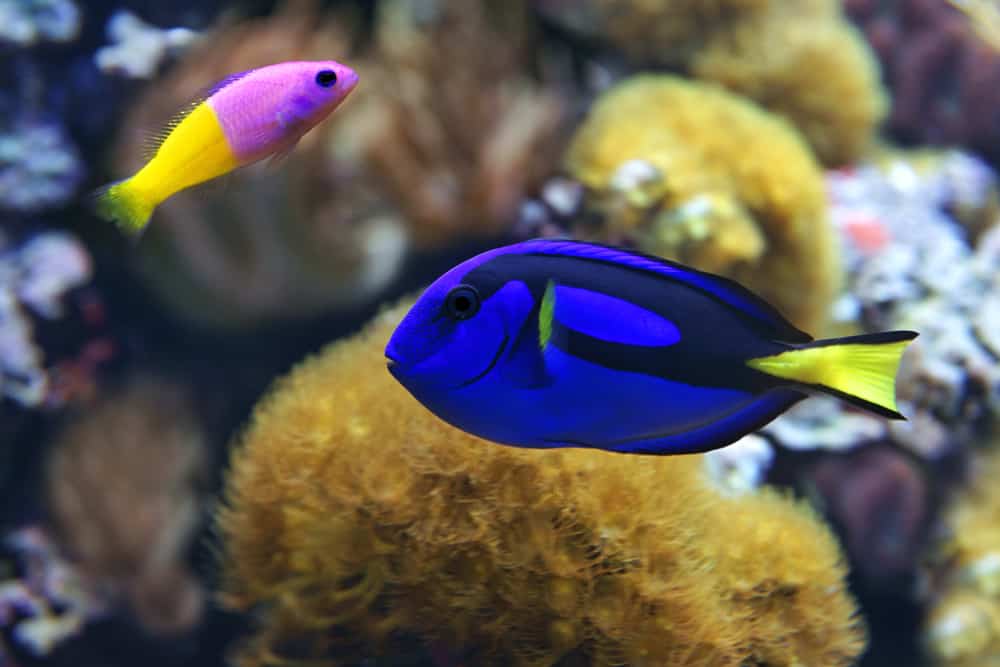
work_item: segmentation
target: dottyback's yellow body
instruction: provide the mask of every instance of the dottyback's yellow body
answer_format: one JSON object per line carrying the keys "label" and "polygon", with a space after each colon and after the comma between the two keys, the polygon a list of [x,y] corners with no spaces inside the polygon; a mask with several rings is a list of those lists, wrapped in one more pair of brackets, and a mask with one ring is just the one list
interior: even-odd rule
{"label": "dottyback's yellow body", "polygon": [[162,132],[162,141],[147,164],[132,177],[107,186],[97,193],[97,213],[133,235],[142,230],[159,204],[177,192],[223,175],[239,167],[291,150],[302,136],[335,109],[356,85],[358,79],[353,70],[333,61],[282,63],[231,75],[219,82],[203,99],[193,103]]}
{"label": "dottyback's yellow body", "polygon": [[109,187],[99,205],[99,213],[116,218],[130,232],[138,232],[160,203],[179,191],[225,174],[241,165],[226,139],[222,126],[212,108],[205,102],[200,102],[172,128],[149,162],[131,178]]}
{"label": "dottyback's yellow body", "polygon": [[147,193],[158,203],[178,191],[220,176],[242,165],[230,147],[215,112],[205,101],[198,105],[175,126],[147,165],[130,179],[132,186]]}

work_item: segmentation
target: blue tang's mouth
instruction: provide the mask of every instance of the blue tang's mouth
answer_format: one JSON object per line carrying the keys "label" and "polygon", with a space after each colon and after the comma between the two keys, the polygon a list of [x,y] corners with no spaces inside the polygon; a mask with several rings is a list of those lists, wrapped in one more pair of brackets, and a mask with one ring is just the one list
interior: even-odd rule
{"label": "blue tang's mouth", "polygon": [[399,375],[400,371],[400,365],[398,361],[392,357],[386,354],[386,360],[387,370],[398,380],[400,379]]}

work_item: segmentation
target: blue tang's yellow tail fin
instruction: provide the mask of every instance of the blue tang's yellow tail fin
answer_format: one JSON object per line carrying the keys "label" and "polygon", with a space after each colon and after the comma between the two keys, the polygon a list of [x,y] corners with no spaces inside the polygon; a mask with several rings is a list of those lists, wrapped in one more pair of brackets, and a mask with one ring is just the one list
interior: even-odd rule
{"label": "blue tang's yellow tail fin", "polygon": [[772,376],[812,386],[846,400],[874,413],[897,419],[906,419],[897,410],[895,395],[895,379],[905,347],[919,334],[911,331],[888,332],[817,341],[774,355],[750,359],[747,363],[750,367]]}
{"label": "blue tang's yellow tail fin", "polygon": [[157,204],[132,184],[132,178],[111,184],[95,192],[96,212],[101,218],[116,223],[128,236],[136,237],[144,230]]}

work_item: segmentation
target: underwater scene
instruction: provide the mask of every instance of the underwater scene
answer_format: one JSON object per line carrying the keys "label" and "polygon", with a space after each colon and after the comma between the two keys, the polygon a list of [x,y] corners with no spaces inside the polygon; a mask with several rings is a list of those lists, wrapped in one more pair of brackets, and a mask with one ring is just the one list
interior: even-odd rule
{"label": "underwater scene", "polygon": [[473,667],[477,665],[679,667],[1000,667],[1000,0],[0,0],[0,667]]}

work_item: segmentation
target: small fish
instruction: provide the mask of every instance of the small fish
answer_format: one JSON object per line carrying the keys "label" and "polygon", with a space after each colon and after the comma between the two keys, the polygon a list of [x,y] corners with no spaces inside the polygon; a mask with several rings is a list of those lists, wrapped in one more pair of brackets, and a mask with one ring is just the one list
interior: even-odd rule
{"label": "small fish", "polygon": [[773,307],[735,282],[668,261],[611,247],[563,240],[534,240],[485,252],[450,270],[426,290],[395,330],[385,350],[389,370],[406,389],[440,418],[463,430],[497,443],[536,448],[572,446],[644,454],[679,454],[719,449],[767,423],[811,392],[827,393],[879,415],[903,420],[895,405],[895,377],[905,346],[918,334],[906,330],[816,341],[783,318]]}
{"label": "small fish", "polygon": [[359,77],[351,68],[334,61],[302,61],[281,63],[230,75],[218,83],[168,124],[152,157],[143,168],[132,177],[105,187],[97,192],[97,214],[115,223],[128,233],[136,236],[144,229],[156,206],[177,192],[268,157],[279,157],[288,153],[305,133],[329,115],[356,86]]}

